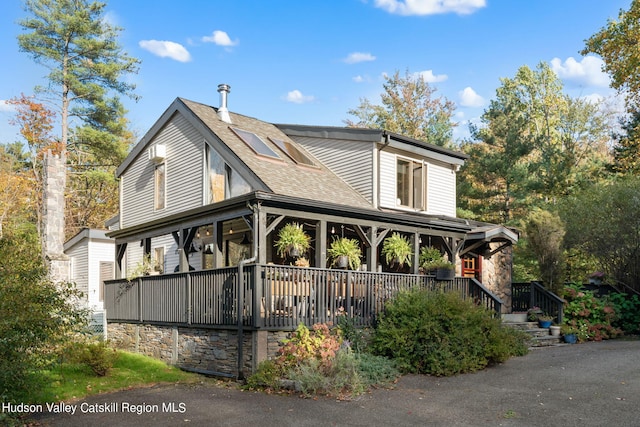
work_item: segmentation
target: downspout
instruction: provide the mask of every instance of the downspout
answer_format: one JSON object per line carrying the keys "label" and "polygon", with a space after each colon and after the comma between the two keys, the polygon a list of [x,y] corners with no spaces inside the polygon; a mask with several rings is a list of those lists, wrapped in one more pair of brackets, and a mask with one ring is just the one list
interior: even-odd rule
{"label": "downspout", "polygon": [[247,206],[254,212],[253,242],[252,257],[247,259],[241,260],[238,265],[237,319],[237,334],[238,338],[237,347],[237,380],[244,380],[243,369],[243,341],[244,337],[243,322],[244,291],[245,287],[244,276],[244,266],[248,264],[253,263],[258,259],[258,236],[256,224],[257,224],[257,212],[254,206]]}

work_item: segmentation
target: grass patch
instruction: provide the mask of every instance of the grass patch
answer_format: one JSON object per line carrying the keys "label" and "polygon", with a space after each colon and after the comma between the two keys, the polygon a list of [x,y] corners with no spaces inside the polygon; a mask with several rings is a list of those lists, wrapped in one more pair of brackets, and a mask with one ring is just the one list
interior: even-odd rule
{"label": "grass patch", "polygon": [[119,351],[117,360],[106,376],[96,376],[89,366],[79,363],[63,363],[52,369],[38,373],[40,386],[31,390],[28,396],[24,396],[24,402],[35,403],[54,402],[86,397],[91,395],[136,387],[152,385],[160,383],[197,383],[203,380],[202,376],[184,371],[153,358],[138,354]]}

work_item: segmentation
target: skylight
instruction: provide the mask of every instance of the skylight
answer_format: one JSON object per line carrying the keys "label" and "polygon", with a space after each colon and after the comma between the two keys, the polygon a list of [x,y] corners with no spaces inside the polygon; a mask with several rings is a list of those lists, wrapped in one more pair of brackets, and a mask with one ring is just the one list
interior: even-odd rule
{"label": "skylight", "polygon": [[256,153],[261,155],[275,158],[280,159],[280,156],[269,147],[260,137],[255,134],[251,132],[242,130],[237,128],[231,128],[252,150]]}
{"label": "skylight", "polygon": [[316,166],[314,162],[305,154],[301,151],[293,144],[290,142],[275,138],[270,137],[271,141],[275,144],[296,163],[301,164],[312,166]]}

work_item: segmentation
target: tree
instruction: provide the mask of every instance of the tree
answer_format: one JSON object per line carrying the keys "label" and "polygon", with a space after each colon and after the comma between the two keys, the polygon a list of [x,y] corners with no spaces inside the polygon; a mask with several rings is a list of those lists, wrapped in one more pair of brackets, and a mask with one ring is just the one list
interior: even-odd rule
{"label": "tree", "polygon": [[434,98],[436,90],[429,85],[421,76],[410,75],[408,70],[402,78],[397,70],[393,76],[385,76],[384,91],[381,95],[382,105],[373,105],[367,98],[362,98],[359,106],[348,111],[348,114],[355,116],[358,121],[344,120],[348,127],[379,128],[425,141],[432,144],[448,147],[452,147],[452,132],[455,125],[451,120],[456,105],[444,97]]}
{"label": "tree", "polygon": [[604,171],[607,155],[605,118],[596,105],[563,94],[561,82],[547,63],[540,63],[535,71],[526,66],[520,67],[514,78],[503,78],[494,99],[481,117],[481,126],[471,128],[473,141],[463,144],[462,149],[471,157],[461,172],[461,206],[483,215],[486,219],[508,221],[518,217],[522,218],[530,207],[547,203],[572,192],[577,188],[596,179]]}
{"label": "tree", "polygon": [[620,10],[618,20],[609,20],[606,26],[585,41],[586,47],[580,52],[583,56],[592,53],[598,54],[604,61],[603,70],[611,76],[611,87],[621,92],[625,92],[628,110],[632,111],[637,107],[640,100],[640,51],[637,46],[640,39],[640,0],[633,0],[628,11]]}
{"label": "tree", "polygon": [[566,198],[560,205],[560,215],[566,225],[565,244],[567,248],[579,250],[593,256],[598,262],[591,271],[600,270],[606,273],[609,278],[626,284],[640,291],[640,214],[640,197],[638,193],[640,178],[632,175],[607,183],[599,183],[583,190],[571,197]]}
{"label": "tree", "polygon": [[530,213],[525,224],[525,233],[528,245],[530,249],[535,255],[538,261],[538,266],[540,273],[542,279],[552,291],[558,293],[562,286],[560,279],[562,268],[562,250],[563,238],[565,234],[564,224],[558,215],[544,210],[537,209]]}
{"label": "tree", "polygon": [[614,160],[612,164],[612,171],[623,174],[631,174],[636,175],[640,174],[640,110],[636,110],[626,120],[622,120],[621,123],[623,133],[617,133],[614,137],[615,142],[614,149]]}
{"label": "tree", "polygon": [[[133,96],[132,92],[135,86],[123,80],[123,76],[137,72],[139,61],[123,52],[116,39],[121,29],[111,25],[104,19],[104,3],[81,0],[25,0],[25,10],[31,15],[18,23],[28,32],[18,36],[18,43],[21,50],[31,55],[35,61],[50,69],[48,88],[37,88],[39,92],[53,96],[60,110],[60,126],[61,130],[60,145],[61,164],[65,166],[70,138],[70,126],[73,117],[98,132],[108,133],[115,124],[120,123],[124,111],[118,95]],[[63,192],[67,185],[65,177],[60,184]],[[56,208],[64,211],[64,201]]]}
{"label": "tree", "polygon": [[50,150],[55,155],[61,154],[61,144],[55,141],[52,135],[53,125],[55,118],[55,113],[43,104],[21,93],[21,97],[10,99],[7,103],[15,106],[16,110],[15,116],[9,123],[19,126],[21,134],[27,144],[27,153],[22,153],[22,145],[13,147],[12,154],[17,161],[22,161],[23,165],[20,170],[22,177],[30,183],[30,198],[37,221],[38,231],[42,232],[41,226],[43,179],[43,165],[45,153]]}
{"label": "tree", "polygon": [[0,241],[0,402],[26,402],[38,384],[38,371],[50,368],[58,359],[55,351],[56,347],[72,339],[69,334],[86,324],[86,313],[75,306],[73,301],[81,296],[68,284],[54,284],[46,279],[44,267],[39,252],[38,235],[35,225],[17,220],[7,231]]}

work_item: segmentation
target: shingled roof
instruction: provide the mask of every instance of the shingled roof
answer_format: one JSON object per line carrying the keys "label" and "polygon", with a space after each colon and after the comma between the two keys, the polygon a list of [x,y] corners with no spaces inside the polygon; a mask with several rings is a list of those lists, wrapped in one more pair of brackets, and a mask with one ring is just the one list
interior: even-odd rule
{"label": "shingled roof", "polygon": [[[156,131],[177,111],[182,112],[193,125],[201,129],[201,125],[217,137],[219,141],[235,154],[241,163],[245,164],[267,189],[275,194],[313,200],[314,201],[336,203],[361,208],[372,208],[371,204],[362,196],[273,124],[250,117],[230,112],[231,124],[225,122],[219,118],[215,107],[181,98],[177,98],[149,132],[138,144],[118,169],[117,174],[122,174],[127,167],[148,145]],[[280,159],[274,159],[256,154],[232,129],[233,128],[251,132],[259,136],[266,145],[279,155]],[[316,167],[297,164],[277,147],[269,138],[281,139],[297,147],[314,161]]]}

